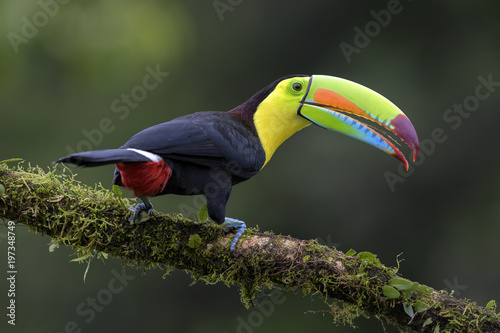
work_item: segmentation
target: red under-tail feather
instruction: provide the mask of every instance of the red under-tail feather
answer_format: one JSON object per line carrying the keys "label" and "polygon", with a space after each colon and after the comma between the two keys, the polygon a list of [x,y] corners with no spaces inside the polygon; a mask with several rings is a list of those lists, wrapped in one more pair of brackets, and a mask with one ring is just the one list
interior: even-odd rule
{"label": "red under-tail feather", "polygon": [[172,174],[171,168],[162,160],[159,162],[140,162],[118,163],[116,165],[121,175],[121,180],[124,186],[134,192],[134,196],[148,197],[156,195],[162,192]]}

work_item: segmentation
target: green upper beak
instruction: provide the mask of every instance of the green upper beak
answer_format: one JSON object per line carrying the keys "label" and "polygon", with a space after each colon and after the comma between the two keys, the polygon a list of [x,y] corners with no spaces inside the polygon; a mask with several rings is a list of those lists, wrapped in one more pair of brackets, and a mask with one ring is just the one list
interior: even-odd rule
{"label": "green upper beak", "polygon": [[[415,130],[411,122],[401,110],[386,98],[374,91],[351,81],[335,77],[320,75],[313,75],[310,79],[308,89],[302,100],[298,110],[298,114],[315,124],[324,128],[337,131],[365,142],[384,151],[400,160],[408,171],[408,162],[396,146],[396,141],[385,133],[384,129],[393,133],[409,146],[413,153],[413,161],[417,157],[419,146],[419,141]],[[377,128],[372,125],[377,124]],[[386,134],[385,138],[382,133]]]}

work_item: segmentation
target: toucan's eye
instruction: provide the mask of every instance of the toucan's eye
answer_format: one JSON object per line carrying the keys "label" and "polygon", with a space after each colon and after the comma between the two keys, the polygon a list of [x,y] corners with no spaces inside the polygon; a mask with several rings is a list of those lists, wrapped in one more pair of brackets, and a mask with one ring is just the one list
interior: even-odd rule
{"label": "toucan's eye", "polygon": [[292,88],[294,91],[298,91],[297,92],[302,90],[302,84],[298,82],[296,82],[292,84]]}

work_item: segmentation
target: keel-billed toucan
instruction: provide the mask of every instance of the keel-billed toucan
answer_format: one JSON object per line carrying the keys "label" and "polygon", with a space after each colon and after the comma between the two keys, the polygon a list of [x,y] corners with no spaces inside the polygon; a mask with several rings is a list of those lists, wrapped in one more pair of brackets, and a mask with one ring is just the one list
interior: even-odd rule
{"label": "keel-billed toucan", "polygon": [[341,78],[319,75],[293,75],[280,78],[255,94],[249,100],[227,112],[199,112],[183,116],[161,124],[150,127],[134,135],[121,148],[83,152],[64,157],[56,161],[85,166],[97,166],[107,164],[116,164],[113,183],[128,188],[144,202],[135,206],[132,222],[136,221],[142,211],[152,212],[153,207],[148,198],[165,194],[202,195],[206,197],[209,217],[214,221],[237,231],[230,247],[231,252],[246,227],[244,222],[226,217],[226,207],[232,186],[252,177],[264,167],[279,146],[289,137],[306,126],[313,124],[351,136],[378,148],[397,158],[408,168],[408,162],[396,146],[397,142],[387,135],[392,132],[410,147],[415,160],[419,146],[417,134],[411,122],[394,104],[379,94],[361,85]]}

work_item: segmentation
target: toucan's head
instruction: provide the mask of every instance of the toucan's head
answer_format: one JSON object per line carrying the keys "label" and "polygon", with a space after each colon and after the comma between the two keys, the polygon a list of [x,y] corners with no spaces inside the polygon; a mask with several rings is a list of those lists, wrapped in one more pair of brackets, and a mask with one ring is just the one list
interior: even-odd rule
{"label": "toucan's head", "polygon": [[317,75],[307,76],[298,75],[281,78],[256,94],[248,101],[236,109],[253,105],[253,121],[257,132],[266,154],[266,164],[280,144],[296,132],[312,123],[324,128],[345,134],[367,143],[397,158],[408,168],[408,162],[397,147],[398,142],[388,135],[393,133],[411,148],[415,161],[419,145],[417,134],[412,124],[402,111],[386,98],[370,89],[351,81],[331,76]]}

